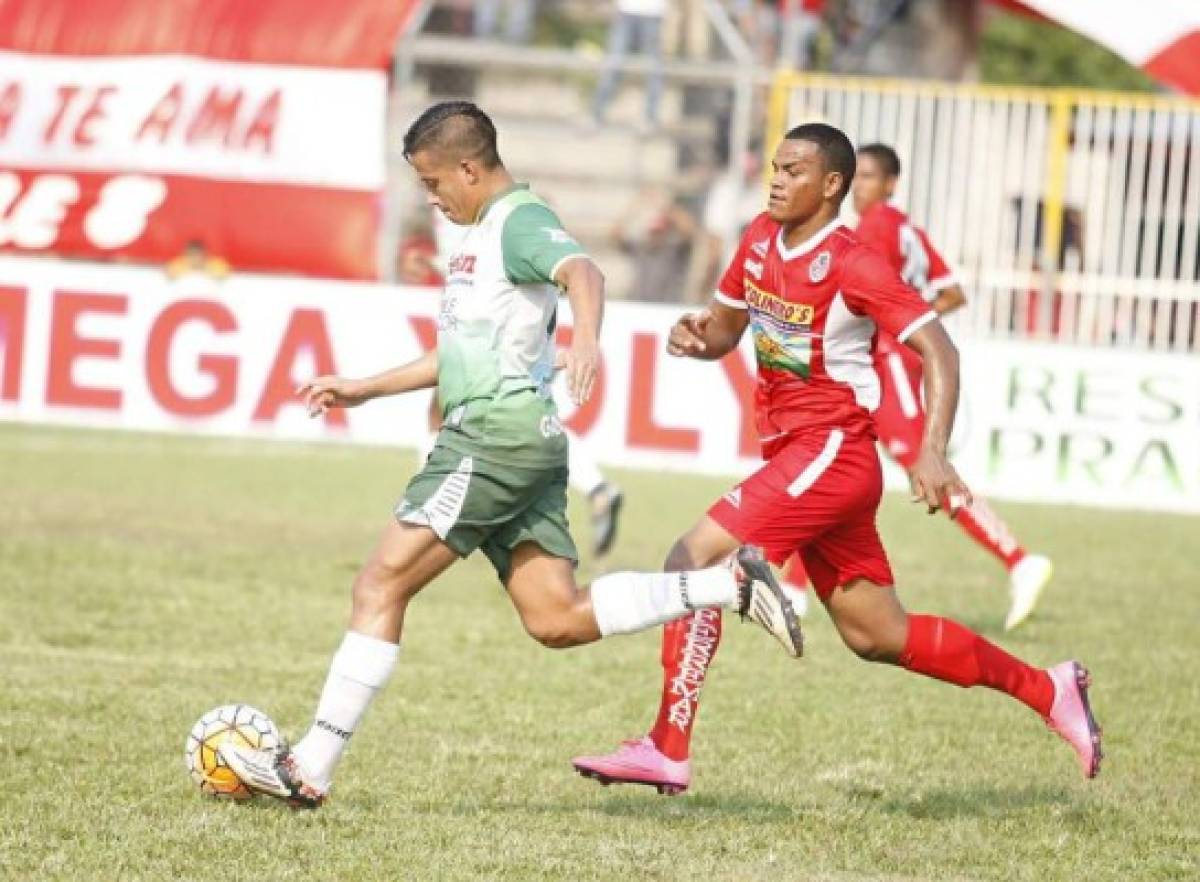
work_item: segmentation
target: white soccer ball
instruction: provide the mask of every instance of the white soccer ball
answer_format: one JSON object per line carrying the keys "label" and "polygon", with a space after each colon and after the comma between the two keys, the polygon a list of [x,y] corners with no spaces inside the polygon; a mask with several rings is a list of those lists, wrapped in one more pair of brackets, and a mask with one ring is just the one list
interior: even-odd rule
{"label": "white soccer ball", "polygon": [[220,756],[218,748],[228,740],[255,749],[272,749],[280,744],[281,738],[276,725],[266,714],[254,707],[244,704],[233,704],[217,707],[207,712],[195,723],[187,737],[185,745],[185,763],[191,779],[205,794],[219,798],[242,800],[251,798],[253,794],[240,781]]}

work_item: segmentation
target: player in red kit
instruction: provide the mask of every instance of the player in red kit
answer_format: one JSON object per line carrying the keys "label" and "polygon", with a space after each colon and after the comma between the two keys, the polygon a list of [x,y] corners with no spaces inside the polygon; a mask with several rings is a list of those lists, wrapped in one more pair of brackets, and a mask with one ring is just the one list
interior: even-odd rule
{"label": "player in red kit", "polygon": [[[912,224],[904,213],[890,204],[900,173],[900,160],[892,148],[883,144],[872,144],[859,148],[853,190],[854,207],[860,218],[856,233],[863,242],[877,248],[908,284],[921,293],[937,313],[943,315],[965,304],[965,297],[953,274],[922,229]],[[882,330],[876,344],[875,359],[882,386],[881,404],[874,417],[881,446],[908,471],[916,462],[924,429],[925,413],[921,397],[922,367],[920,357]],[[1028,553],[1001,518],[978,496],[958,513],[954,521],[983,548],[993,555],[1008,571],[1011,602],[1005,622],[1006,631],[1016,627],[1030,615],[1053,572],[1051,561],[1042,555]]]}
{"label": "player in red kit", "polygon": [[[1073,747],[1086,778],[1099,772],[1101,736],[1088,704],[1089,675],[1077,661],[1066,661],[1045,671],[1026,664],[958,623],[936,616],[908,614],[898,601],[888,560],[874,522],[883,487],[872,413],[879,406],[882,388],[872,359],[876,332],[886,332],[921,355],[927,411],[923,436],[910,472],[914,497],[932,513],[947,504],[953,511],[972,504],[970,495],[945,456],[958,396],[958,355],[932,308],[892,270],[885,258],[838,221],[839,208],[855,175],[855,150],[841,131],[823,124],[807,124],[790,130],[774,155],[768,209],[749,226],[709,308],[682,317],[672,329],[667,349],[673,355],[715,360],[733,350],[750,327],[758,364],[755,411],[765,465],[722,497],[670,551],[665,569],[684,570],[724,558],[742,544],[757,545],[776,566],[797,552],[845,645],[865,660],[884,662],[964,687],[981,685],[1005,692],[1034,710]],[[612,755],[575,758],[576,770],[603,783],[642,783],[668,793],[684,791],[691,782],[687,748],[703,675],[720,638],[707,614],[692,617],[687,631],[666,635],[663,658],[671,643],[689,662],[671,682],[650,735],[626,742]]]}

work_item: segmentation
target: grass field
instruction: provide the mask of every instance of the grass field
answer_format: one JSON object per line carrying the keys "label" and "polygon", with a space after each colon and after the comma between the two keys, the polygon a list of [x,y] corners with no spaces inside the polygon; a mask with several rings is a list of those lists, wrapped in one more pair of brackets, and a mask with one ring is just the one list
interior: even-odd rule
{"label": "grass field", "polygon": [[[822,612],[809,616],[809,657],[794,664],[759,632],[731,624],[713,672],[698,729],[693,792],[673,800],[639,788],[601,788],[572,774],[568,759],[645,731],[658,696],[658,636],[654,633],[557,654],[527,639],[485,561],[473,558],[426,591],[412,609],[398,673],[355,737],[331,804],[318,813],[298,814],[264,802],[245,806],[207,802],[194,791],[182,768],[183,739],[195,717],[219,702],[246,701],[264,708],[293,736],[303,731],[345,621],[349,583],[415,463],[408,452],[68,431],[0,425],[0,878],[93,880],[458,879],[857,880],[861,879],[1132,880],[1200,878],[1200,575],[1200,519],[1029,506],[998,505],[1029,542],[1056,558],[1059,573],[1038,618],[1003,644],[1038,664],[1078,655],[1095,674],[1094,704],[1105,728],[1108,759],[1096,783],[1081,780],[1071,753],[1022,706],[986,689],[966,691],[857,661],[838,642]],[[996,638],[1006,608],[1001,571],[948,526],[889,498],[881,524],[909,607],[950,614]],[[649,568],[725,483],[627,473],[628,517],[609,567]]]}

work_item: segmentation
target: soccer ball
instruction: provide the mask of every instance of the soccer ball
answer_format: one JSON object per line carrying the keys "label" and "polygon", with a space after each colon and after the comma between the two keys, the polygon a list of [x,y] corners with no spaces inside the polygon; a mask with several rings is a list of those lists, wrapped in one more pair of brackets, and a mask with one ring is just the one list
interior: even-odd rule
{"label": "soccer ball", "polygon": [[228,740],[255,749],[273,749],[281,743],[281,737],[274,722],[263,712],[247,704],[231,704],[215,708],[206,713],[195,723],[187,737],[185,745],[185,763],[191,778],[204,794],[219,798],[246,800],[253,795],[240,781],[220,756],[218,748]]}

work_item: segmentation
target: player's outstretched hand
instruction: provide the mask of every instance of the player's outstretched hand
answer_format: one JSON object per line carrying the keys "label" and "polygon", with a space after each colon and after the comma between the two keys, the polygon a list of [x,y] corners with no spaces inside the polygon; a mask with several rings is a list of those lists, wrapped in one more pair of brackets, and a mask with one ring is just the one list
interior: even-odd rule
{"label": "player's outstretched hand", "polygon": [[323,375],[315,378],[301,385],[296,391],[296,395],[302,398],[310,417],[322,416],[330,407],[351,407],[359,405],[369,398],[359,382],[330,375]]}
{"label": "player's outstretched hand", "polygon": [[933,514],[944,505],[948,508],[949,516],[954,517],[959,509],[971,505],[971,493],[954,468],[945,457],[923,449],[910,474],[913,502],[923,502],[927,505],[929,514]]}
{"label": "player's outstretched hand", "polygon": [[667,352],[673,356],[694,357],[706,352],[707,347],[705,341],[707,327],[714,317],[709,309],[704,309],[696,313],[686,313],[672,326],[667,345]]}
{"label": "player's outstretched hand", "polygon": [[556,366],[566,370],[568,389],[573,402],[578,406],[587,402],[592,394],[599,364],[599,346],[593,341],[589,341],[577,336],[568,350],[559,353],[556,359]]}

